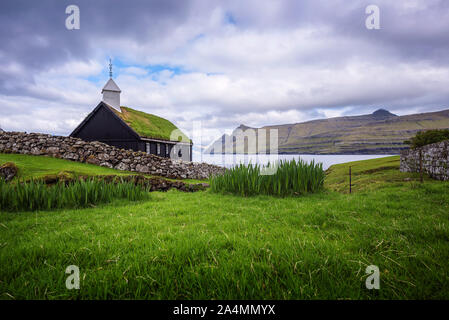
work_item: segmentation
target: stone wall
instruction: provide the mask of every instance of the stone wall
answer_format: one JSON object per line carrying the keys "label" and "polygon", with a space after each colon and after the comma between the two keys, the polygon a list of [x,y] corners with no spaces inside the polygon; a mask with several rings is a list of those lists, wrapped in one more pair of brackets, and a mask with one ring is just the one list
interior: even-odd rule
{"label": "stone wall", "polygon": [[130,150],[119,149],[97,141],[91,142],[84,141],[77,138],[47,135],[46,134],[17,132],[0,132],[0,153],[15,153],[22,154],[41,155],[81,162],[93,164],[105,167],[154,175],[177,179],[205,179],[214,174],[218,174],[224,171],[222,167],[201,163],[186,162],[164,158],[142,152],[137,152]]}
{"label": "stone wall", "polygon": [[422,154],[422,161],[423,171],[433,178],[439,180],[449,180],[449,140],[432,144],[416,149],[408,149],[401,152],[400,157],[400,172],[420,172],[420,151]]}

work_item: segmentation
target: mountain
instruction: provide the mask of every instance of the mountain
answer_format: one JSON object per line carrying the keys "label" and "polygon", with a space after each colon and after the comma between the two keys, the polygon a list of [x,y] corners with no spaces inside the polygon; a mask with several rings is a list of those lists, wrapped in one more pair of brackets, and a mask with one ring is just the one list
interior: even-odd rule
{"label": "mountain", "polygon": [[384,119],[392,117],[397,117],[397,115],[391,113],[387,110],[383,109],[379,109],[374,112],[373,112],[371,116],[376,119]]}
{"label": "mountain", "polygon": [[[384,109],[379,109],[371,114],[356,116],[349,116],[309,121],[301,123],[267,126],[259,129],[278,129],[278,153],[283,154],[398,154],[402,149],[409,148],[403,142],[409,139],[419,131],[429,129],[440,129],[449,128],[449,109],[437,112],[433,112],[400,116],[395,115]],[[254,135],[259,140],[257,128],[252,128],[242,124],[229,135],[224,135],[210,146],[204,153],[221,153],[225,150],[234,150],[228,153],[257,153],[258,149],[252,149],[248,152],[248,142],[244,147],[241,142],[243,137]],[[227,141],[227,149],[223,148],[223,141]],[[270,135],[268,133],[267,142]],[[269,148],[269,142],[266,147]]]}

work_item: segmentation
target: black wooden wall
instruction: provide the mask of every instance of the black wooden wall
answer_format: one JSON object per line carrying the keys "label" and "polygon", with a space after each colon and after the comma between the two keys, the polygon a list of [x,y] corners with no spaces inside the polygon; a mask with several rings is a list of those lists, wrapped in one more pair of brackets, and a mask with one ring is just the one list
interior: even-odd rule
{"label": "black wooden wall", "polygon": [[82,126],[79,131],[72,133],[72,136],[79,138],[86,141],[100,141],[119,148],[136,150],[141,150],[139,144],[139,137],[131,130],[106,106],[101,105],[98,109]]}

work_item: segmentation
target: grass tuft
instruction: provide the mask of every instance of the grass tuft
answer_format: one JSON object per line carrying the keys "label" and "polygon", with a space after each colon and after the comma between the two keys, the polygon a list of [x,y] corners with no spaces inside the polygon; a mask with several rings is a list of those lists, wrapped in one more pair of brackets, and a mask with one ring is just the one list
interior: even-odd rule
{"label": "grass tuft", "polygon": [[[295,159],[288,161],[282,160],[274,167],[269,164],[264,167],[251,164],[247,165],[241,164],[226,171],[224,174],[215,176],[210,179],[210,185],[212,192],[222,192],[231,193],[243,196],[264,195],[286,196],[301,195],[308,193],[313,193],[321,190],[323,186],[325,175],[321,163],[312,162],[308,163],[301,159],[296,160]],[[266,171],[276,168],[275,174],[262,174]]]}
{"label": "grass tuft", "polygon": [[98,204],[111,202],[115,199],[126,199],[132,201],[147,199],[149,194],[140,186],[136,186],[131,182],[107,183],[104,181],[91,179],[85,181],[81,180],[67,184],[60,182],[52,186],[47,186],[43,181],[32,180],[27,182],[7,183],[2,179],[0,179],[0,210],[7,211],[24,211],[47,210],[63,208],[70,208],[85,207]]}

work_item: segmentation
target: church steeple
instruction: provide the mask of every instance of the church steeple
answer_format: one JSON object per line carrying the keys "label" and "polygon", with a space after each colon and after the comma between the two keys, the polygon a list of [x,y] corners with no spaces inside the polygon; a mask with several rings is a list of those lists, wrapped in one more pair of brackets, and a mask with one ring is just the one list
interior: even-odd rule
{"label": "church steeple", "polygon": [[102,90],[103,97],[102,101],[106,102],[106,103],[120,111],[120,95],[121,91],[117,84],[116,84],[112,78],[112,62],[110,58],[109,63],[109,74],[110,78],[105,85]]}

